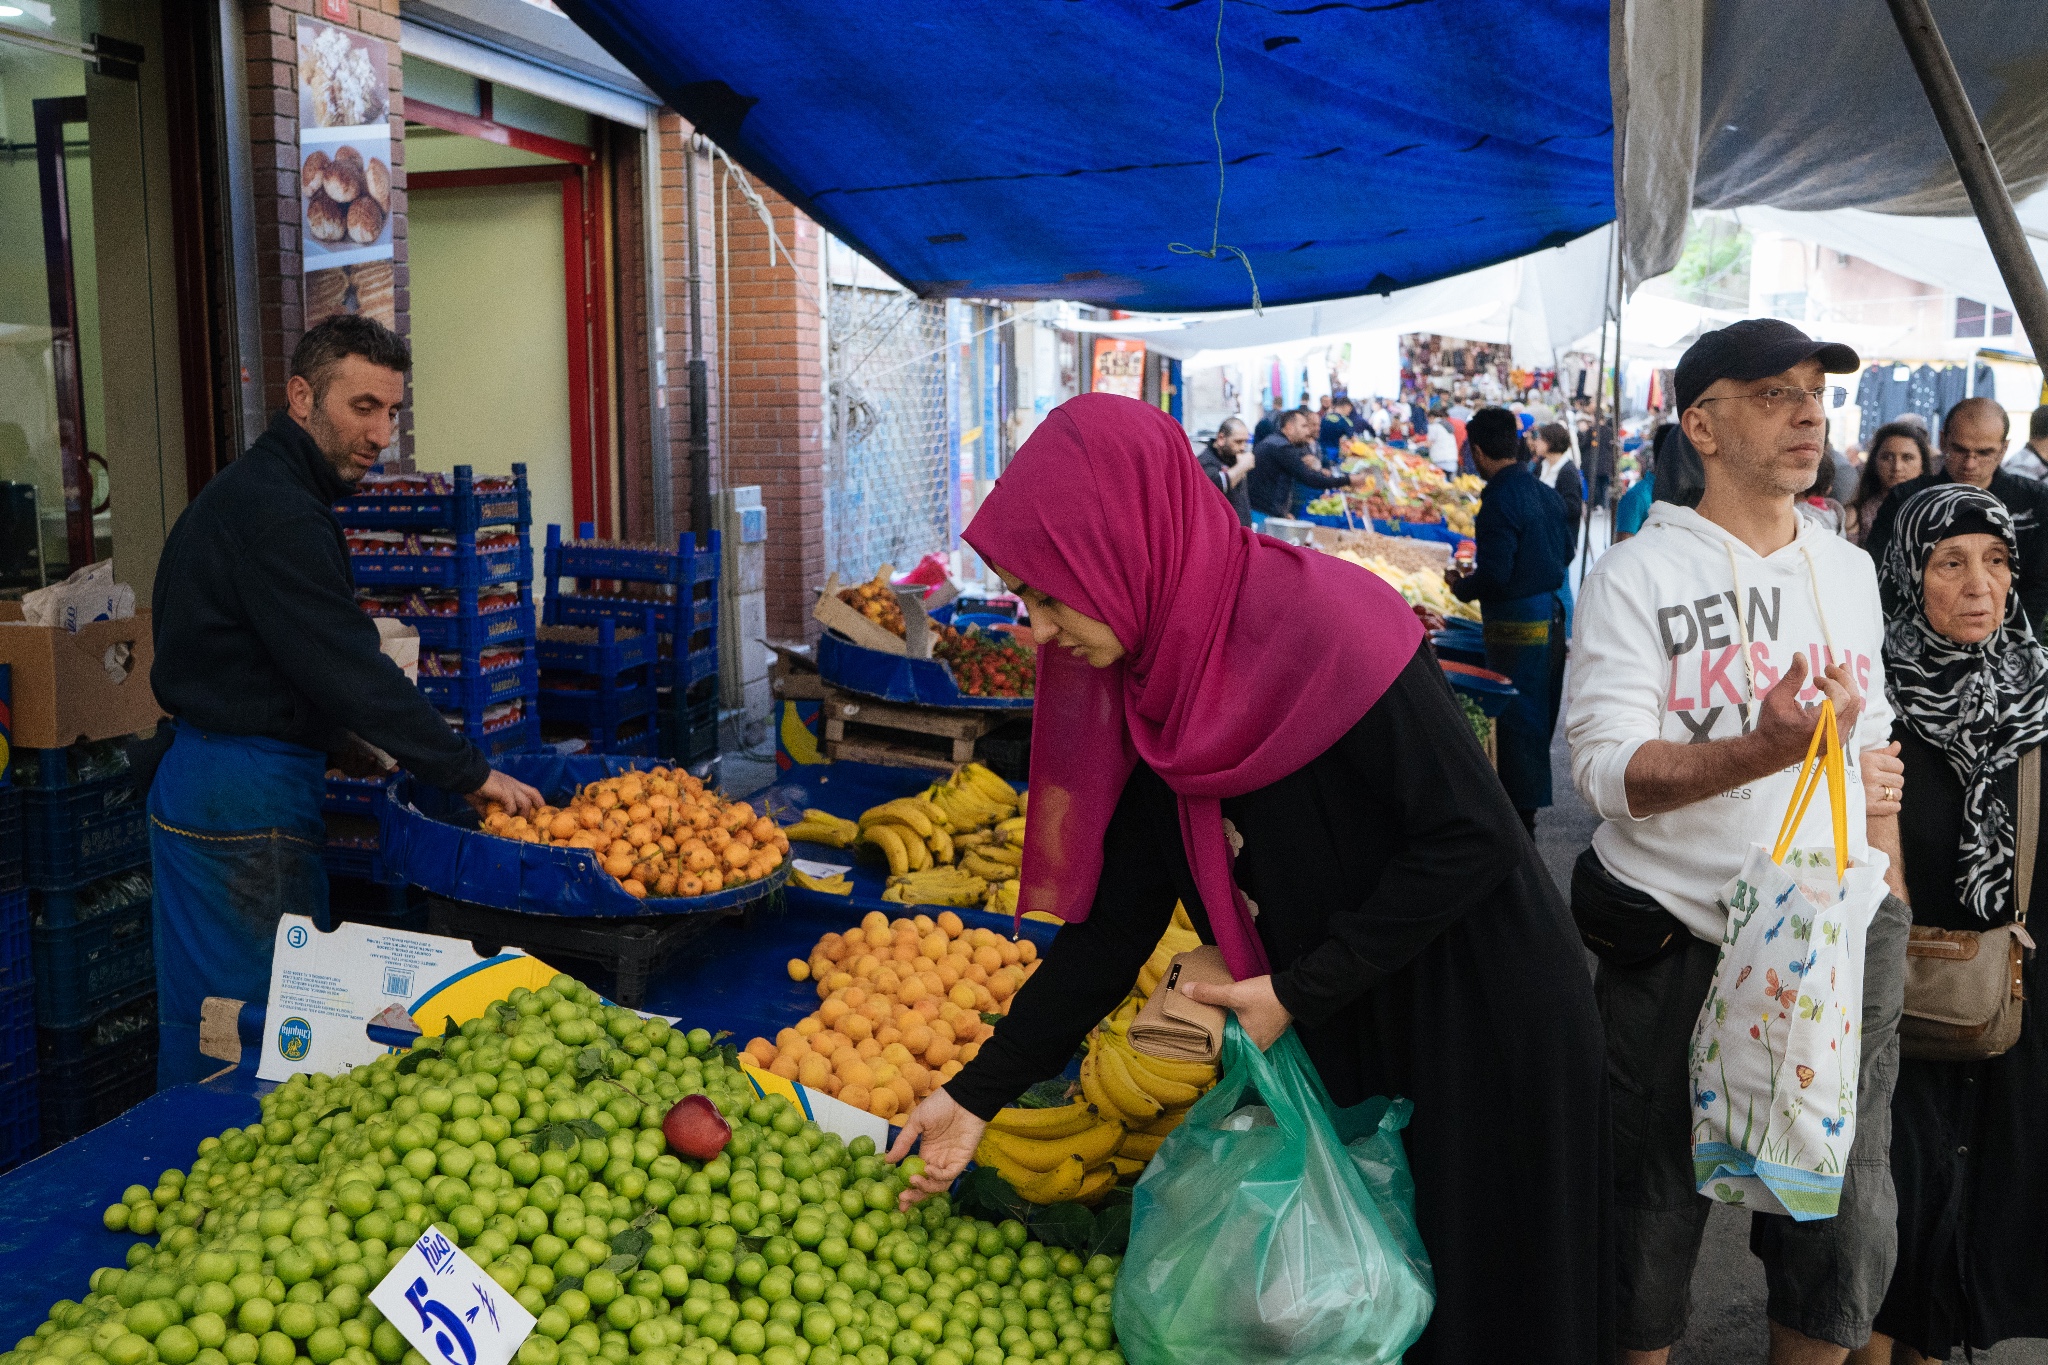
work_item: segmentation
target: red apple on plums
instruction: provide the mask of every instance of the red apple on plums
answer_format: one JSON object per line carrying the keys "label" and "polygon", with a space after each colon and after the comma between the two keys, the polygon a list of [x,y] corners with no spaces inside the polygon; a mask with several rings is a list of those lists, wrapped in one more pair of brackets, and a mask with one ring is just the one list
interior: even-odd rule
{"label": "red apple on plums", "polygon": [[684,1157],[699,1161],[707,1161],[719,1155],[731,1139],[731,1128],[711,1100],[700,1093],[684,1096],[671,1109],[662,1122],[664,1135],[671,1148]]}

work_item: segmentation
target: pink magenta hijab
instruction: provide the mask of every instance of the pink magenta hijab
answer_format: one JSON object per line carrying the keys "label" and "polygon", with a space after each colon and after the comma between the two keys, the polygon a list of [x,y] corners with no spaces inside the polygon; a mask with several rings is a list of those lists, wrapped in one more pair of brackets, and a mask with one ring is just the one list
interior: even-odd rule
{"label": "pink magenta hijab", "polygon": [[1101,871],[1105,830],[1137,760],[1148,763],[1177,795],[1183,844],[1219,947],[1238,980],[1267,973],[1267,958],[1232,874],[1220,801],[1270,785],[1328,750],[1381,697],[1421,643],[1422,625],[1396,592],[1376,576],[1334,557],[1253,534],[1203,474],[1178,423],[1160,410],[1130,398],[1088,393],[1056,408],[1013,458],[964,535],[987,562],[1112,629],[1127,653],[1116,665],[1099,670],[1054,646],[1039,650],[1029,809],[1020,911],[1047,911],[1071,923],[1089,916]]}

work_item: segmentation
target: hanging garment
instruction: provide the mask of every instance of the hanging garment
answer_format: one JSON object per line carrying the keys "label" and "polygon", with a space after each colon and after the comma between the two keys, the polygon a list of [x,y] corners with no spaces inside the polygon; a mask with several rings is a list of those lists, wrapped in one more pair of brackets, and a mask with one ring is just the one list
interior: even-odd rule
{"label": "hanging garment", "polygon": [[1929,432],[1935,434],[1943,409],[1939,407],[1938,375],[1932,366],[1923,364],[1912,371],[1908,384],[1907,410],[1918,414],[1926,420]]}
{"label": "hanging garment", "polygon": [[1885,372],[1889,367],[1873,364],[1865,369],[1859,381],[1855,397],[1861,416],[1861,422],[1858,443],[1867,449],[1881,421],[1879,414],[1886,380]]}

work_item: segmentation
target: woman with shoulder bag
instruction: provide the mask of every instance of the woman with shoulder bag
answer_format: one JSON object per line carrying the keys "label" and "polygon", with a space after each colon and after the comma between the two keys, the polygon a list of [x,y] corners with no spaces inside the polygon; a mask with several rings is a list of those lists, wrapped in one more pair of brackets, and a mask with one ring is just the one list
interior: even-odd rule
{"label": "woman with shoulder bag", "polygon": [[1404,1140],[1413,1169],[1415,1219],[1435,1273],[1435,1316],[1404,1358],[1411,1365],[1448,1365],[1511,1358],[1523,1365],[1591,1365],[1612,1356],[1611,1186],[1600,1026],[1583,960],[1554,886],[1456,704],[1420,627],[1399,596],[1354,565],[1245,531],[1206,486],[1173,419],[1134,399],[1087,393],[1051,412],[990,491],[964,538],[1028,605],[1040,655],[1021,907],[1067,921],[977,1057],[906,1117],[894,1160],[921,1138],[926,1170],[911,1181],[905,1204],[945,1189],[975,1153],[986,1122],[1032,1084],[1060,1072],[1091,1025],[1115,1009],[1181,903],[1203,940],[1218,947],[1235,984],[1180,983],[1184,996],[1229,1010],[1262,1050],[1291,1027],[1336,1104],[1401,1095],[1415,1106]]}
{"label": "woman with shoulder bag", "polygon": [[2011,586],[2017,570],[2013,521],[1998,499],[1968,484],[1940,484],[1903,504],[1881,574],[1903,609],[1886,627],[1885,668],[1907,780],[1899,819],[1903,880],[1916,920],[1908,958],[1902,1061],[1892,1108],[1891,1166],[1899,1201],[1897,1266],[1870,1344],[1850,1358],[1859,1365],[1945,1361],[1957,1345],[1982,1350],[2008,1338],[2048,1337],[2048,1074],[2048,1027],[2036,992],[2047,986],[2024,926],[2028,904],[2042,885],[2041,745],[2048,739],[2048,651],[2034,638]]}

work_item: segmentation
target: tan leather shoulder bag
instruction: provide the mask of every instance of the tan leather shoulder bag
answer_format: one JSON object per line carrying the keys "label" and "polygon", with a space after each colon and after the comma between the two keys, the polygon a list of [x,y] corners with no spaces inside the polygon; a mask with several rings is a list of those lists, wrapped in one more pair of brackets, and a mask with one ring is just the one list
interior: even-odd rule
{"label": "tan leather shoulder bag", "polygon": [[1946,930],[1916,925],[1909,931],[1903,1014],[1899,1029],[1904,1057],[1948,1061],[1982,1060],[2002,1055],[2018,1041],[2024,1005],[2023,962],[2035,946],[2025,927],[2040,826],[2042,750],[2037,747],[2020,758],[2014,881],[2015,922],[1984,931]]}

